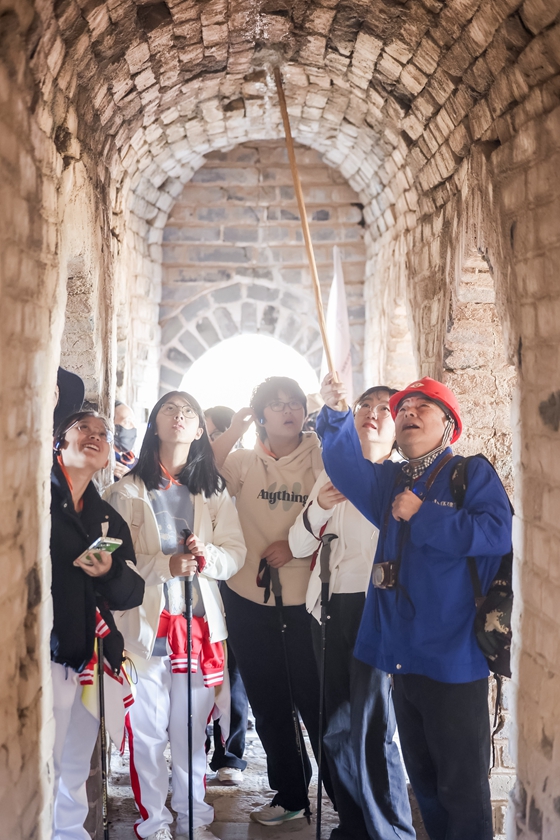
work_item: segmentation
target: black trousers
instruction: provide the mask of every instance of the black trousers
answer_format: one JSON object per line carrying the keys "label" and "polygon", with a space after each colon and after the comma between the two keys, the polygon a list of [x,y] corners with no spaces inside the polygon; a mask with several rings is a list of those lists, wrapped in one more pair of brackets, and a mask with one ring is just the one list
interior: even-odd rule
{"label": "black trousers", "polygon": [[[247,696],[237,664],[232,643],[228,639],[228,671],[230,683],[231,702],[230,711],[230,729],[227,741],[223,743],[219,719],[214,721],[213,728],[214,752],[209,767],[214,771],[225,767],[245,770],[247,763],[243,758],[245,747],[246,734],[248,719],[248,703]],[[225,587],[220,587],[222,594]]]}
{"label": "black trousers", "polygon": [[431,840],[493,840],[492,815],[488,774],[490,759],[490,726],[488,704],[488,679],[459,684],[442,683],[424,676],[408,674],[394,676],[394,702],[402,749],[408,774],[422,814],[426,829]]}
{"label": "black trousers", "polygon": [[[326,623],[325,716],[323,743],[335,795],[340,823],[330,836],[339,840],[393,840],[415,837],[403,765],[394,736],[396,727],[389,675],[354,658],[353,652],[366,596],[362,593],[332,594],[328,608],[329,619]],[[321,625],[312,618],[313,641],[319,663],[321,654]]]}
{"label": "black trousers", "polygon": [[[236,594],[226,586],[222,594],[226,611],[229,637],[234,648],[239,669],[255,719],[256,728],[267,757],[267,768],[270,787],[277,792],[272,801],[288,810],[300,810],[308,805],[308,787],[311,776],[311,766],[304,747],[303,762],[297,750],[278,608],[254,603]],[[284,607],[285,639],[294,703],[306,727],[315,755],[317,755],[318,737],[319,685],[317,667],[311,639],[310,618],[304,605]],[[323,769],[327,792],[331,795],[332,789],[325,761]]]}

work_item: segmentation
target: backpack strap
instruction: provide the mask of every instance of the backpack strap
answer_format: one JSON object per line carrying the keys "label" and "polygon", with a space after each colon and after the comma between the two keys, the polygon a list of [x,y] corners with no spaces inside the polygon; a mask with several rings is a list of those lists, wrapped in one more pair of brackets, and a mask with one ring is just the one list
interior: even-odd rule
{"label": "backpack strap", "polygon": [[[455,463],[452,471],[450,480],[452,493],[457,510],[460,510],[463,506],[468,484],[468,475],[467,468],[470,458],[466,457],[459,457]],[[475,557],[469,556],[467,559],[468,568],[474,595],[475,604],[477,609],[481,606],[485,599],[483,594]]]}
{"label": "backpack strap", "polygon": [[475,599],[475,603],[477,610],[485,600],[485,597],[482,593],[481,584],[476,563],[475,557],[469,556],[467,559],[468,568]]}
{"label": "backpack strap", "polygon": [[451,485],[451,490],[457,510],[460,510],[463,506],[468,484],[467,465],[469,458],[465,457],[458,457],[453,466],[450,479]]}

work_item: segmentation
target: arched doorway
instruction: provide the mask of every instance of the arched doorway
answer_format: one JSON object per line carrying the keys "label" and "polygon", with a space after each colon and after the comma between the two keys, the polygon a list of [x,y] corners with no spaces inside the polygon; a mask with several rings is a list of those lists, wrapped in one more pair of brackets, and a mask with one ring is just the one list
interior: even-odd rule
{"label": "arched doorway", "polygon": [[[177,388],[185,372],[209,349],[237,334],[256,334],[273,337],[294,348],[318,372],[322,353],[308,264],[302,239],[301,226],[284,141],[258,141],[244,143],[226,152],[212,151],[177,197],[162,233],[161,389]],[[325,164],[316,150],[297,146],[297,155],[319,274],[325,302],[333,274],[333,246],[338,245],[342,258],[351,332],[355,392],[361,392],[365,318],[363,295],[366,261],[362,208],[358,196],[336,169]]]}
{"label": "arched doorway", "polygon": [[[217,404],[226,405],[235,410],[248,405],[253,388],[269,376],[288,376],[296,380],[306,394],[315,393],[320,389],[316,372],[307,359],[291,347],[275,338],[259,335],[239,335],[219,343],[201,356],[190,368],[183,378],[181,388],[194,395],[205,409]],[[255,437],[252,427],[244,437],[244,446],[252,446]]]}

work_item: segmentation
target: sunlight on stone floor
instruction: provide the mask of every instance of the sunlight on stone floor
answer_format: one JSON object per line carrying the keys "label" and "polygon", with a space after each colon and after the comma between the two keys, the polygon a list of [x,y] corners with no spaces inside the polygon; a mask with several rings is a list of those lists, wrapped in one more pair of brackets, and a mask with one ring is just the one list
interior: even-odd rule
{"label": "sunlight on stone floor", "polygon": [[[215,820],[211,827],[212,832],[222,840],[254,840],[261,837],[270,840],[276,840],[288,834],[298,834],[298,840],[312,840],[315,836],[316,828],[314,815],[310,827],[304,819],[295,820],[274,828],[262,826],[250,820],[250,812],[256,807],[270,800],[272,795],[268,786],[266,770],[266,758],[259,739],[254,730],[248,730],[245,757],[248,762],[242,785],[225,786],[218,783],[210,770],[207,776],[207,790],[206,799],[215,807]],[[109,793],[110,801],[110,830],[111,840],[132,840],[135,836],[133,827],[137,814],[130,785],[128,761],[128,752],[122,757],[114,750],[112,755]],[[328,798],[323,795],[322,837],[328,840],[331,831],[339,822]],[[312,811],[316,812],[317,780],[316,766],[313,760],[314,773],[310,788]],[[418,840],[427,840],[426,835],[418,831]],[[311,756],[309,744],[306,737],[306,745]]]}

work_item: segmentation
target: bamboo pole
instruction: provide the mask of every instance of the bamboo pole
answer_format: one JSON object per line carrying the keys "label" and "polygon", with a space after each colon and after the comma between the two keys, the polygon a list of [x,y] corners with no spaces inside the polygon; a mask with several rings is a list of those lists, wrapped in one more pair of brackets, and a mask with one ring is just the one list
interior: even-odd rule
{"label": "bamboo pole", "polygon": [[[320,332],[329,371],[333,376],[335,382],[339,382],[334,365],[328,337],[320,287],[313,246],[310,233],[303,193],[295,156],[295,152],[280,69],[277,65],[274,69],[274,75],[285,133],[285,137],[289,160],[300,217],[303,235],[310,268],[318,320]],[[341,405],[346,409],[346,402]]]}

